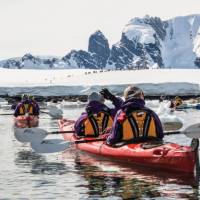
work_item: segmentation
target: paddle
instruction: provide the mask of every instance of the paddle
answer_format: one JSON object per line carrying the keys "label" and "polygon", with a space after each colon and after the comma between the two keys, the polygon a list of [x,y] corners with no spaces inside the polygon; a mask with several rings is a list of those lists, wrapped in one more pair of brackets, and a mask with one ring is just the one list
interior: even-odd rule
{"label": "paddle", "polygon": [[9,115],[13,115],[13,113],[0,113],[0,115],[8,116]]}
{"label": "paddle", "polygon": [[31,147],[35,152],[40,153],[54,153],[58,152],[63,151],[69,148],[73,145],[75,144],[86,143],[101,141],[105,141],[107,139],[105,138],[95,138],[93,139],[81,140],[77,140],[73,142],[69,141],[65,141],[62,139],[50,139],[44,140],[40,143],[34,142],[36,141],[31,142]]}
{"label": "paddle", "polygon": [[44,113],[49,115],[54,119],[59,119],[63,118],[63,111],[55,106],[52,105],[47,107],[48,111],[41,111],[41,113]]}
{"label": "paddle", "polygon": [[[86,143],[98,141],[104,141],[107,139],[105,138],[91,138],[93,139],[77,140],[72,142],[70,141],[66,141],[59,139],[60,140],[54,139],[49,139],[39,142],[36,140],[35,140],[31,142],[31,146],[33,150],[39,153],[52,153],[66,150],[67,149],[73,145],[73,144]],[[182,131],[178,131],[164,132],[165,135],[178,134],[185,134],[187,137],[192,138],[200,138],[200,123],[196,124],[194,124],[186,128]],[[61,132],[52,132],[55,134],[59,134]],[[51,132],[46,132],[47,134],[51,134]]]}
{"label": "paddle", "polygon": [[[16,137],[18,141],[23,142],[30,142],[31,144],[32,140],[34,140],[40,142],[47,136],[50,135],[54,135],[70,133],[76,133],[72,130],[68,131],[57,131],[47,132],[46,130],[39,128],[28,128],[24,129],[15,129],[15,137]],[[183,132],[179,131],[165,131],[164,134],[165,135],[177,134],[181,134]]]}

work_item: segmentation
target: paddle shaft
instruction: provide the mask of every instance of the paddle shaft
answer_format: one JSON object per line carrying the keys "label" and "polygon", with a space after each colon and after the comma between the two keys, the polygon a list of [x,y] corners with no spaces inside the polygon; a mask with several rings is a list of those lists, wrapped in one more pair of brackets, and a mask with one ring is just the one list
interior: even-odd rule
{"label": "paddle shaft", "polygon": [[[48,134],[57,134],[70,133],[74,133],[76,132],[72,130],[70,131],[60,131],[48,132]],[[183,132],[179,131],[166,131],[165,130],[164,135],[180,134]]]}
{"label": "paddle shaft", "polygon": [[164,135],[169,135],[176,134],[180,134],[184,132],[181,131],[164,131]]}
{"label": "paddle shaft", "polygon": [[70,133],[74,133],[76,132],[72,130],[70,131],[58,131],[48,132],[48,134],[57,134]]}
{"label": "paddle shaft", "polygon": [[100,141],[106,141],[106,138],[95,138],[97,139],[83,140],[77,140],[71,143],[79,144],[82,143],[86,143]]}

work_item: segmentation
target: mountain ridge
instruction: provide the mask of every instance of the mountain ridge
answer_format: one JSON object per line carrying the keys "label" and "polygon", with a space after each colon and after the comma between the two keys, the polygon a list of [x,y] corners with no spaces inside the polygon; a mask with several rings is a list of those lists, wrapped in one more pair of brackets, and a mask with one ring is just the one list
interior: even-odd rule
{"label": "mountain ridge", "polygon": [[88,50],[72,50],[67,54],[61,58],[57,57],[46,57],[34,56],[31,54],[26,54],[22,57],[18,58],[13,58],[1,61],[0,62],[0,67],[8,68],[43,69],[62,69],[77,68],[100,69],[106,68],[107,69],[137,69],[160,68],[200,68],[200,14],[194,14],[192,15],[175,17],[168,20],[162,20],[158,17],[152,17],[147,15],[143,18],[136,17],[132,19],[125,25],[119,42],[109,47],[109,41],[99,29],[89,37]]}

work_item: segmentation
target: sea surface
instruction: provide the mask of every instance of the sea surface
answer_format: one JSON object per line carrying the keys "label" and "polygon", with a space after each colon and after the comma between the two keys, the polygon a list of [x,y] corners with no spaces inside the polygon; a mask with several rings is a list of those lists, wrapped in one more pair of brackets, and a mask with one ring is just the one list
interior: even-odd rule
{"label": "sea surface", "polygon": [[[160,170],[156,170],[129,165],[112,161],[75,150],[73,146],[67,149],[63,152],[48,154],[38,154],[34,152],[28,144],[20,143],[15,137],[13,131],[13,120],[12,115],[2,115],[5,113],[11,113],[10,106],[2,103],[0,107],[0,175],[0,200],[38,200],[42,199],[77,200],[82,200],[86,199],[93,200],[102,199],[111,200],[134,199],[154,199],[158,200],[181,199],[188,199],[193,200],[200,199],[199,179],[190,175],[186,175],[177,173],[170,173]],[[178,116],[182,117],[186,125],[198,122],[200,122],[200,110],[189,109],[188,110],[176,112]],[[68,104],[60,106],[64,112],[65,117],[71,119],[76,119],[84,109],[84,106],[77,104]],[[52,119],[48,114],[41,114],[40,119],[40,128],[50,131],[58,130],[57,124],[57,120]],[[172,135],[164,137],[166,141],[172,141],[181,144],[189,145],[191,140],[183,135]]]}

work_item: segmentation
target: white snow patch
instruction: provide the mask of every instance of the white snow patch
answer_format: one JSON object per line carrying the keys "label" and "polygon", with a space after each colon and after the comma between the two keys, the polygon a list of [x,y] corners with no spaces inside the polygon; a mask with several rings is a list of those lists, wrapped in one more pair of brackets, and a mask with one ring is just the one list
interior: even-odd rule
{"label": "white snow patch", "polygon": [[0,68],[0,95],[14,95],[22,93],[31,93],[35,95],[49,96],[50,95],[60,96],[65,95],[79,95],[88,94],[92,91],[98,91],[104,87],[108,87],[112,92],[121,93],[129,84],[134,84],[142,88],[146,95],[174,95],[172,94],[180,95],[199,94],[200,90],[199,86],[200,82],[200,70],[196,69],[161,69],[139,70],[125,70],[109,71],[100,72],[100,70],[77,69],[59,70],[27,70],[23,69],[19,70],[15,69],[4,69]]}

